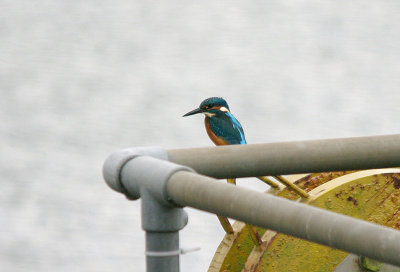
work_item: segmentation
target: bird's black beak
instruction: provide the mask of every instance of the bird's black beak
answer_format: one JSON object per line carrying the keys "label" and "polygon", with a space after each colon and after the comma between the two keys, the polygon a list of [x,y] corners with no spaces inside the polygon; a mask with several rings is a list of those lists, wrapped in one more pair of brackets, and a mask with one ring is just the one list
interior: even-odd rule
{"label": "bird's black beak", "polygon": [[200,108],[196,108],[198,109],[195,109],[183,115],[183,117],[189,116],[192,115],[199,113],[202,113],[206,111]]}

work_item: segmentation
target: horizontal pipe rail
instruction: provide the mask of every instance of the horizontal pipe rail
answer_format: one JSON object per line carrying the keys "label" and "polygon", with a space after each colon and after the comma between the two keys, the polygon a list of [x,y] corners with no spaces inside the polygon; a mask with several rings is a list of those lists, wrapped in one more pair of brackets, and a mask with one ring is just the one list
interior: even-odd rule
{"label": "horizontal pipe rail", "polygon": [[201,174],[218,178],[269,176],[304,173],[381,168],[396,167],[400,166],[400,134],[394,135],[318,140],[276,143],[222,146],[199,148],[167,150],[169,161],[190,167]]}
{"label": "horizontal pipe rail", "polygon": [[231,185],[218,182],[214,179],[185,171],[178,171],[171,176],[167,182],[166,191],[168,199],[181,206],[188,206],[236,219],[257,226],[269,229],[322,244],[349,252],[365,256],[380,261],[400,266],[400,231],[350,217],[320,209],[293,201]]}

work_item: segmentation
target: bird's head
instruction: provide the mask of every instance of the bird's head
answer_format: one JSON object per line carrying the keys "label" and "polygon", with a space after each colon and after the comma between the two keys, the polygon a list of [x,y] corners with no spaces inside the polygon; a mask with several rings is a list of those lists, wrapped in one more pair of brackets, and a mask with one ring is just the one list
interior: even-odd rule
{"label": "bird's head", "polygon": [[229,107],[227,103],[223,98],[217,97],[210,97],[212,98],[208,98],[201,102],[199,108],[197,108],[189,112],[182,116],[184,117],[192,115],[199,113],[203,113],[204,114],[208,117],[210,117],[229,112]]}

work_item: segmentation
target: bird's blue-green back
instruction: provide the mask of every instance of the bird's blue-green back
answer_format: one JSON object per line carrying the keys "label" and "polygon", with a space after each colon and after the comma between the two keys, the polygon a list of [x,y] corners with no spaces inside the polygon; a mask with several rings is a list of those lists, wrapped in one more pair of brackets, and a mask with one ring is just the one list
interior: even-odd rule
{"label": "bird's blue-green back", "polygon": [[211,130],[215,135],[217,137],[221,139],[228,144],[246,144],[246,141],[243,129],[241,125],[237,119],[229,112],[220,112],[212,117],[208,118],[209,126]]}

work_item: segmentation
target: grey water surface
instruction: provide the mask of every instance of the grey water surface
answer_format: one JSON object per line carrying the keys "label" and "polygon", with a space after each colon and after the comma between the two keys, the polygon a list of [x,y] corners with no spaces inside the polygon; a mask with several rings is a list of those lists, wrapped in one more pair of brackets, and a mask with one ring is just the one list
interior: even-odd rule
{"label": "grey water surface", "polygon": [[[254,143],[388,134],[400,132],[400,2],[394,1],[165,1],[90,0],[86,1],[22,1],[0,1],[0,271],[145,271],[144,234],[140,227],[140,201],[131,202],[107,187],[101,176],[102,163],[110,153],[119,148],[155,145],[167,148],[183,148],[212,145],[204,131],[202,116],[182,118],[183,114],[196,107],[205,97],[223,96],[244,127],[248,143]],[[181,257],[181,271],[205,271],[224,233],[214,215],[188,208],[189,224],[181,233],[181,243],[184,248],[201,247],[201,250]],[[245,180],[238,183],[261,191],[268,188],[254,180]]]}

